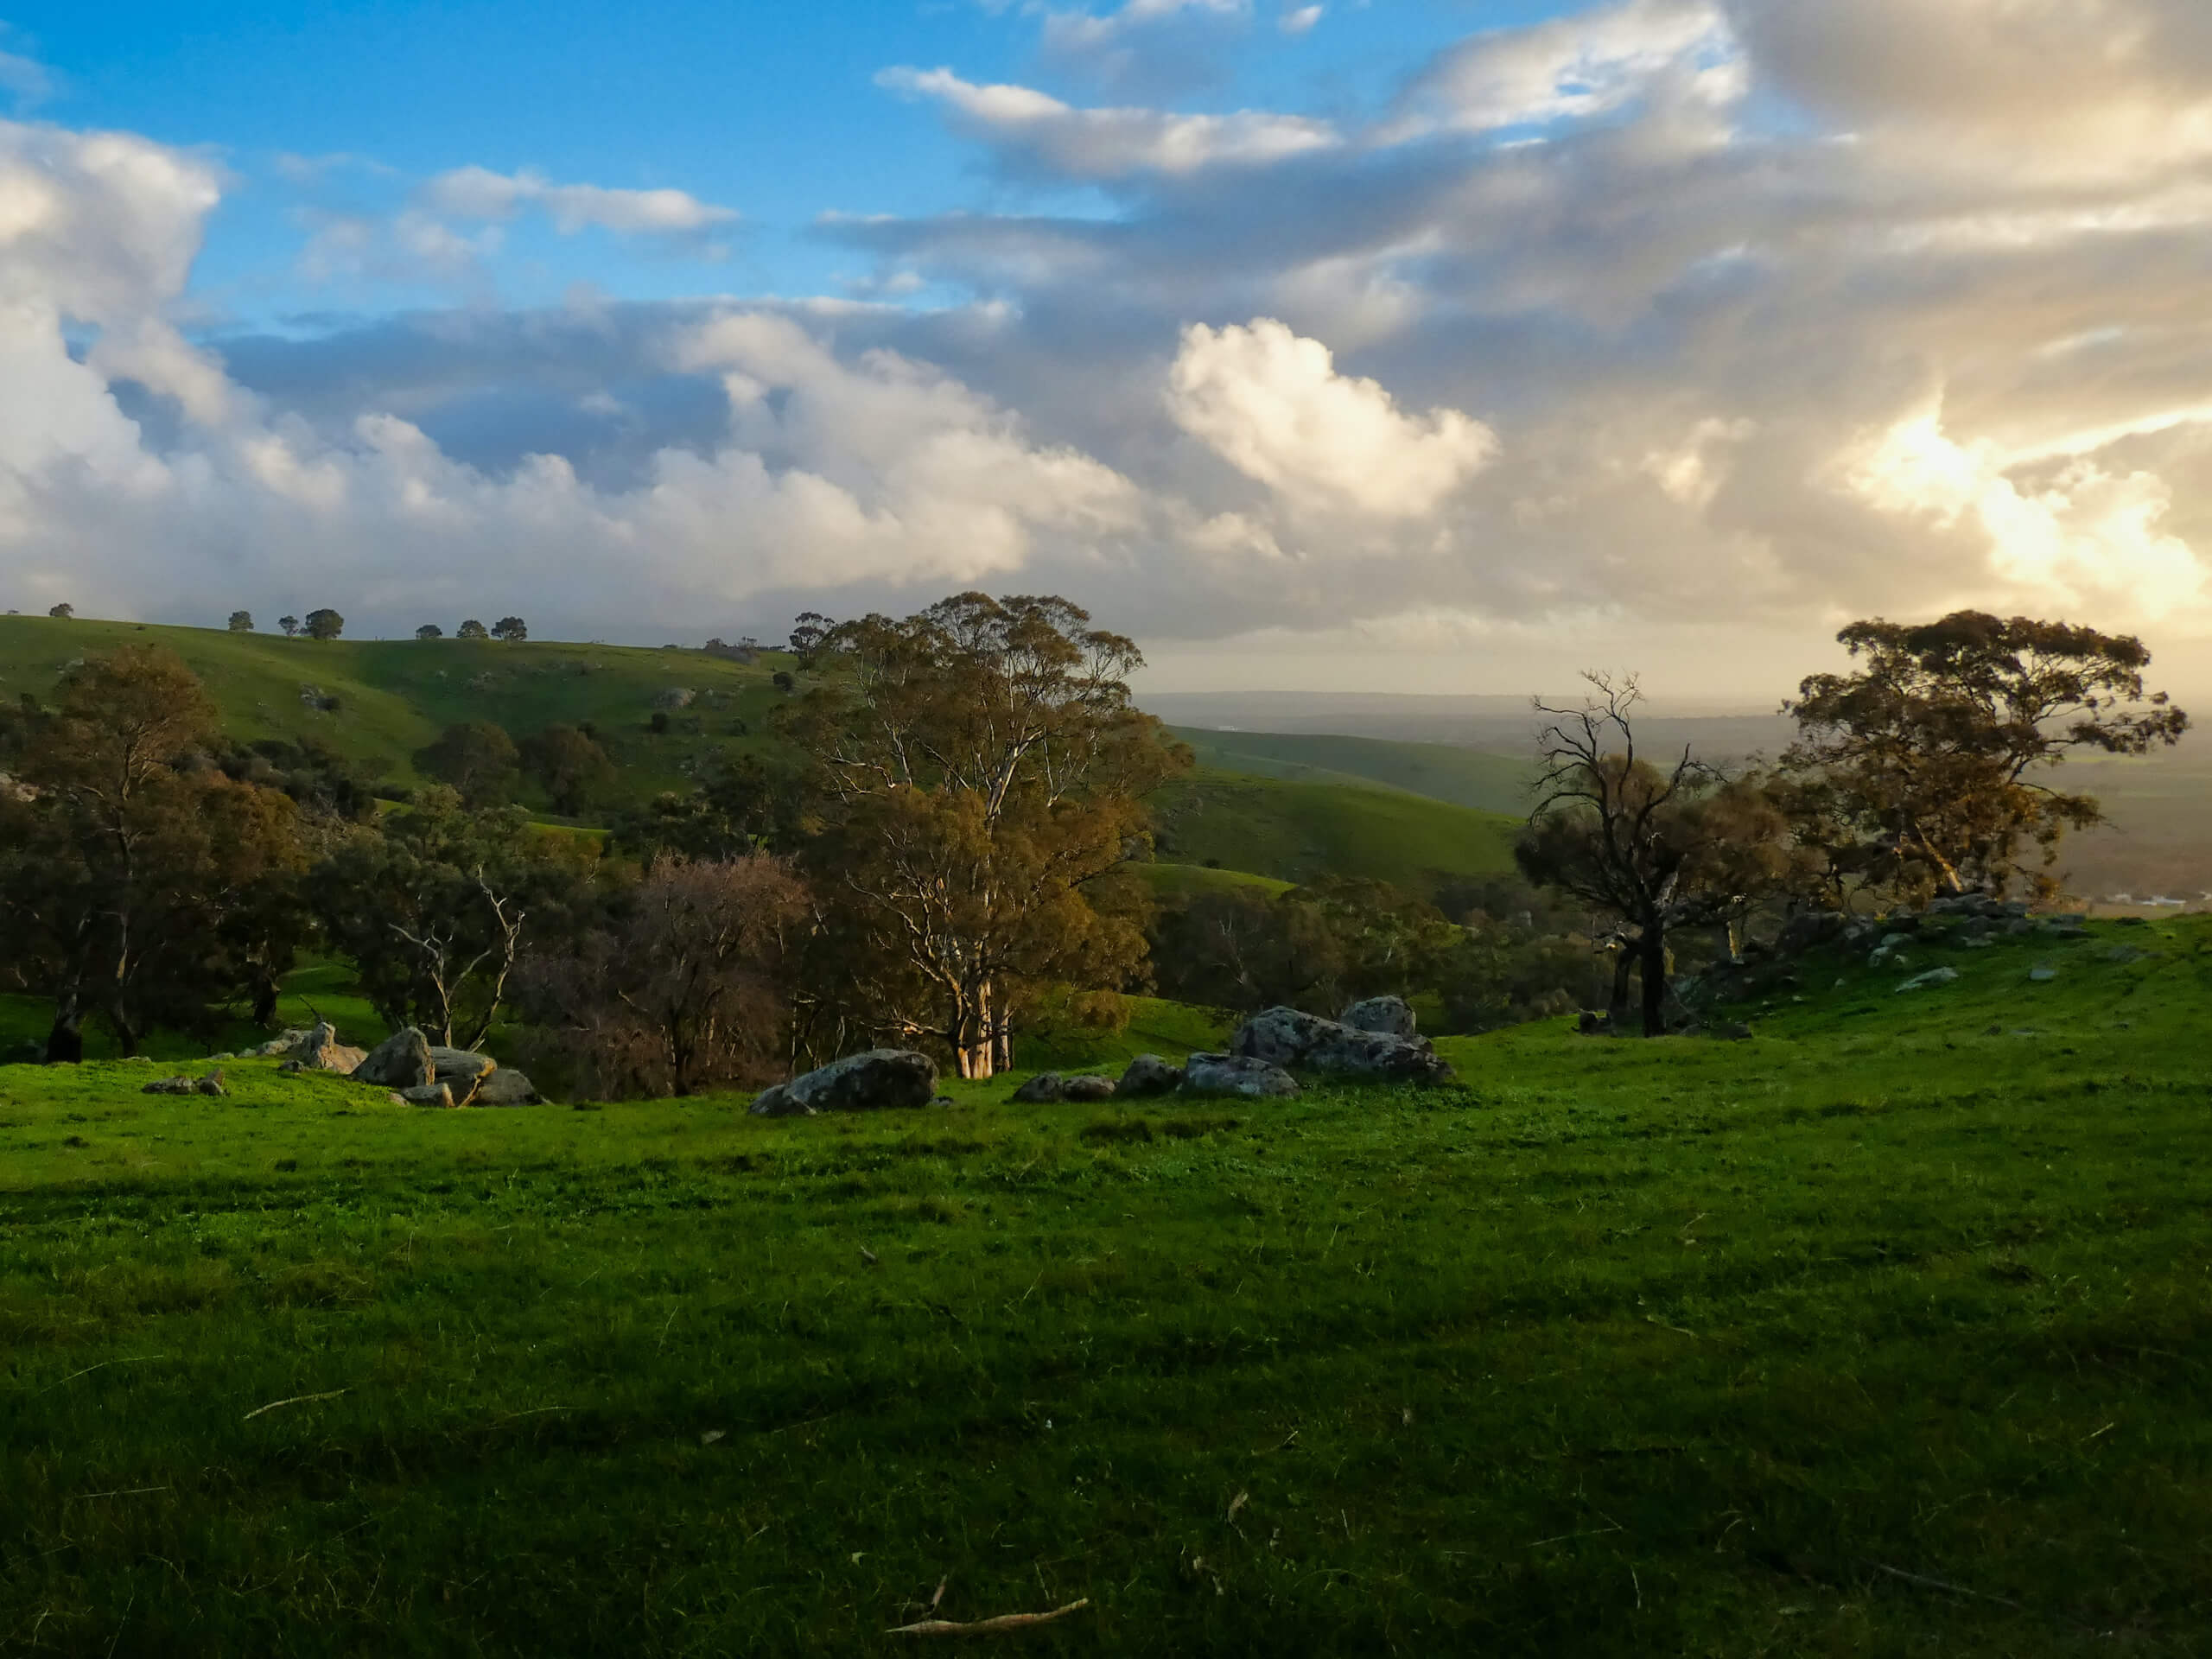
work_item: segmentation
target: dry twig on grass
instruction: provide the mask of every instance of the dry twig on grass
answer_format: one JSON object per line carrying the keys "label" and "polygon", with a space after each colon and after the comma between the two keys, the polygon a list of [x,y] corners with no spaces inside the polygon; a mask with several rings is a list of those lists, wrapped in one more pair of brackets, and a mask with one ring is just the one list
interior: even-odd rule
{"label": "dry twig on grass", "polygon": [[1090,1605],[1087,1597],[1046,1612],[1006,1614],[971,1623],[931,1618],[888,1630],[886,1633],[912,1636],[963,1636],[1000,1634],[1029,1628],[1052,1622]]}
{"label": "dry twig on grass", "polygon": [[315,1402],[336,1398],[348,1392],[346,1388],[332,1391],[295,1396],[270,1402],[245,1414],[243,1421],[249,1421],[266,1412],[293,1404]]}

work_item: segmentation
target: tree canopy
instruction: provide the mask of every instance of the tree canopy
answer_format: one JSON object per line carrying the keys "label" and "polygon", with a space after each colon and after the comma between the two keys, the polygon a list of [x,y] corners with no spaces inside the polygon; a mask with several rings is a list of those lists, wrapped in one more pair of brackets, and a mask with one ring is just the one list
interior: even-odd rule
{"label": "tree canopy", "polygon": [[2102,812],[2094,798],[2055,788],[2044,777],[2072,750],[2138,755],[2177,742],[2190,722],[2163,692],[2145,694],[2144,675],[2151,657],[2140,639],[2067,624],[1960,611],[1928,624],[1857,621],[1837,636],[1855,662],[1852,671],[1808,676],[1788,708],[1800,732],[1785,759],[1797,817],[1837,883],[1866,882],[1902,891],[2003,891],[2020,876],[2031,848],[2050,865],[2066,831],[2098,823]]}

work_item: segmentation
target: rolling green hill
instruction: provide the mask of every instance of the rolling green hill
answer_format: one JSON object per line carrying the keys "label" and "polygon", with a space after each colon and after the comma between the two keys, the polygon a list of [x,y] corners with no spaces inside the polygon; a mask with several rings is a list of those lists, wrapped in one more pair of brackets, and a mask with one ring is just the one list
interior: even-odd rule
{"label": "rolling green hill", "polygon": [[[779,697],[770,676],[791,659],[774,654],[749,665],[699,652],[548,642],[331,641],[119,622],[0,616],[0,696],[48,696],[70,661],[127,643],[157,643],[176,652],[202,679],[222,710],[226,732],[239,740],[317,738],[355,760],[381,763],[396,783],[418,782],[409,758],[453,721],[490,719],[519,739],[549,724],[590,722],[622,772],[624,798],[637,799],[677,785],[721,751],[766,748],[766,715]],[[670,710],[670,731],[658,735],[647,729],[658,701],[680,690],[693,694],[690,705]]]}
{"label": "rolling green hill", "polygon": [[[1058,1655],[2197,1654],[2212,1599],[2212,1306],[2205,1295],[2212,1128],[2201,1059],[2212,927],[2178,922],[1963,947],[1916,941],[1907,968],[1822,952],[1746,1041],[1582,1039],[1565,1020],[1439,1044],[1461,1082],[1431,1090],[1309,1084],[1298,1099],[1015,1105],[1015,1077],[947,1084],[938,1108],[787,1120],[749,1116],[746,1096],[498,1111],[418,1111],[344,1080],[235,1063],[224,1099],[146,1096],[147,1065],[0,1069],[0,1621],[22,1650],[72,1654],[845,1654],[905,1651],[910,1621],[1071,1609],[1015,1646]],[[1203,1014],[1144,1007],[1124,1037],[1169,1052],[1217,1036]],[[1903,976],[1941,963],[1959,980],[1901,996]]]}
{"label": "rolling green hill", "polygon": [[1176,727],[1173,734],[1192,747],[1203,768],[1301,782],[1384,785],[1474,810],[1521,817],[1528,811],[1534,764],[1512,756],[1436,744],[1322,734],[1242,732]]}
{"label": "rolling green hill", "polygon": [[1152,798],[1160,858],[1165,861],[1252,872],[1295,884],[1325,874],[1376,878],[1413,889],[1432,888],[1440,877],[1493,874],[1510,868],[1516,820],[1369,784],[1300,782],[1202,771],[1158,791]]}

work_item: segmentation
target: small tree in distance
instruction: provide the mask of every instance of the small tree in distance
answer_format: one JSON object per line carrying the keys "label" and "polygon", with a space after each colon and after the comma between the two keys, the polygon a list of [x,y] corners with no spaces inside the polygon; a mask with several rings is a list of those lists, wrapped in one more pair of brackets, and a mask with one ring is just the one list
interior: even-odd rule
{"label": "small tree in distance", "polygon": [[288,614],[280,618],[278,626],[287,637],[296,636],[301,630],[301,621],[297,617]]}
{"label": "small tree in distance", "polygon": [[436,624],[426,624],[418,627],[415,632],[415,638],[420,641],[433,641],[443,638],[443,630]]}
{"label": "small tree in distance", "polygon": [[252,632],[255,625],[250,612],[241,609],[231,613],[227,624],[227,631],[236,632]]}
{"label": "small tree in distance", "polygon": [[49,617],[62,620],[68,620],[74,616],[73,607],[70,603],[63,602],[55,605],[50,608],[48,613]]}
{"label": "small tree in distance", "polygon": [[334,640],[342,634],[345,620],[341,614],[334,609],[324,607],[311,611],[305,620],[304,627],[309,637],[320,641]]}
{"label": "small tree in distance", "polygon": [[456,631],[456,638],[464,640],[483,640],[489,637],[488,631],[481,621],[474,619],[470,619],[463,621]]}
{"label": "small tree in distance", "polygon": [[523,618],[510,614],[499,620],[490,631],[493,638],[511,643],[518,643],[528,639],[528,629]]}

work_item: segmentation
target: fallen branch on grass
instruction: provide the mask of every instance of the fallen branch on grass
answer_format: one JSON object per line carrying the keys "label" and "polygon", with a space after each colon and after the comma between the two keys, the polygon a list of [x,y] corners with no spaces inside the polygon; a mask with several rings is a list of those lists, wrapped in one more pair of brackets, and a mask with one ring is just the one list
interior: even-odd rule
{"label": "fallen branch on grass", "polygon": [[885,1633],[913,1636],[964,1636],[996,1634],[1026,1629],[1052,1622],[1090,1605],[1086,1597],[1046,1612],[1007,1614],[974,1622],[961,1622],[933,1618],[890,1629]]}
{"label": "fallen branch on grass", "polygon": [[270,1402],[246,1413],[243,1421],[249,1421],[267,1412],[292,1404],[317,1402],[336,1398],[348,1392],[346,1388],[336,1390],[291,1397]]}

